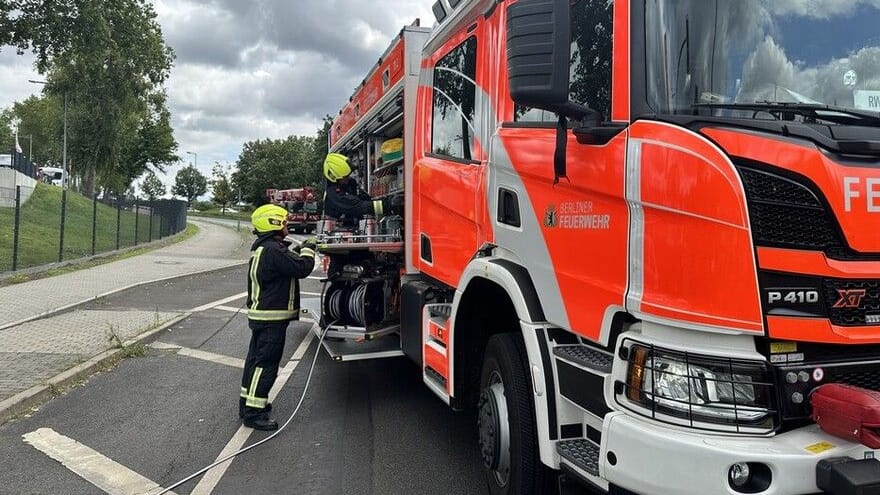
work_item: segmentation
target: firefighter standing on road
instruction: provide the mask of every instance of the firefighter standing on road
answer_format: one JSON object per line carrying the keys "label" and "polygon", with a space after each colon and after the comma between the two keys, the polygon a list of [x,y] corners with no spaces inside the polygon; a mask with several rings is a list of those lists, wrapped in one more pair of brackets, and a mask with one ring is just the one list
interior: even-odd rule
{"label": "firefighter standing on road", "polygon": [[268,394],[276,378],[285,343],[286,331],[290,321],[298,319],[300,299],[298,279],[306,277],[314,270],[315,242],[311,239],[304,241],[294,251],[289,249],[290,243],[284,240],[288,234],[286,209],[273,204],[267,204],[256,209],[251,218],[257,238],[251,248],[248,284],[248,322],[252,333],[242,379],[239,412],[245,426],[261,430],[275,430],[279,425],[268,416],[272,406],[268,403]]}

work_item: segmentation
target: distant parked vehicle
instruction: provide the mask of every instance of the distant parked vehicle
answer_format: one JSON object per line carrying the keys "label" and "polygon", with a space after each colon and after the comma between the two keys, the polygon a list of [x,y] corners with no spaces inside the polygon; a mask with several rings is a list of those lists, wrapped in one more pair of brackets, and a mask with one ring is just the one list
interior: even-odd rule
{"label": "distant parked vehicle", "polygon": [[39,170],[41,174],[41,181],[58,186],[62,186],[63,173],[63,169],[54,167],[41,167]]}

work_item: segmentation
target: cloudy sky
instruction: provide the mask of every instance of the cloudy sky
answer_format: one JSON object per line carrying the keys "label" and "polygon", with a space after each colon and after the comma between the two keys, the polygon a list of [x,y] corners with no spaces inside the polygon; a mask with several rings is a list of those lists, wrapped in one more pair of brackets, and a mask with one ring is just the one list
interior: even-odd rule
{"label": "cloudy sky", "polygon": [[[281,138],[291,135],[314,135],[324,114],[336,114],[403,26],[420,17],[423,27],[432,25],[431,0],[152,0],[167,42],[176,52],[175,66],[167,86],[176,138],[180,146],[178,154],[188,162],[195,159],[187,150],[198,154],[198,167],[207,175],[215,161],[235,162],[244,142],[264,138]],[[26,81],[41,77],[32,71],[32,56],[18,56],[6,46],[0,50],[0,109],[40,91],[40,87]],[[167,183],[182,165],[177,165],[170,170]]]}

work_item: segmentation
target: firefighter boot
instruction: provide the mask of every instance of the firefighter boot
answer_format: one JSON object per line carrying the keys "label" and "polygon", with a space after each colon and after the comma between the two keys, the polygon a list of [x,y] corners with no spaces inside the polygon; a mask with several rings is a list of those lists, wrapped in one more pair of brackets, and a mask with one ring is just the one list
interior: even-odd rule
{"label": "firefighter boot", "polygon": [[259,430],[268,431],[277,430],[278,426],[277,422],[271,419],[267,412],[259,415],[246,417],[243,420],[244,426]]}

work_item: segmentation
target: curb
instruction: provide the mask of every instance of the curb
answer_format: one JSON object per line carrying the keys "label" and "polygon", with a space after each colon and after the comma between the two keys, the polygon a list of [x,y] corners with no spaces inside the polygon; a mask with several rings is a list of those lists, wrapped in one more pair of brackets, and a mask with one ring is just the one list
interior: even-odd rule
{"label": "curb", "polygon": [[0,324],[0,331],[32,321],[53,316],[65,311],[87,303],[96,299],[106,297],[127,290],[144,285],[160,282],[227,269],[239,265],[247,264],[250,260],[242,260],[217,267],[181,274],[136,283],[93,296],[75,303],[70,304],[10,323]]}
{"label": "curb", "polygon": [[[33,408],[46,402],[55,396],[53,389],[64,389],[94,374],[96,370],[116,359],[124,351],[121,349],[110,349],[99,354],[86,361],[56,375],[48,380],[46,384],[32,387],[0,402],[0,426],[12,418],[25,413]],[[190,312],[184,312],[156,328],[143,333],[125,342],[124,346],[143,343],[155,335],[173,326],[191,316]]]}

